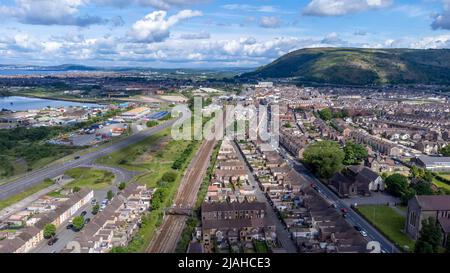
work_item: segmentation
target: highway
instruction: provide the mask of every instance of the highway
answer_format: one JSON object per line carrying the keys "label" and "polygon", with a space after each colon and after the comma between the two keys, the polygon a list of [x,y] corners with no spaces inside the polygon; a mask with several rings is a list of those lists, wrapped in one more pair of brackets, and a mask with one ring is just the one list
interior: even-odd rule
{"label": "highway", "polygon": [[[23,177],[16,180],[0,186],[0,200],[3,200],[39,183],[48,178],[52,178],[62,174],[70,169],[79,167],[85,165],[91,165],[96,159],[112,153],[143,140],[154,134],[155,134],[173,125],[178,119],[173,119],[162,124],[152,128],[138,132],[119,142],[110,145],[100,150],[83,155],[78,159],[63,163],[63,164],[44,168],[27,174]],[[184,113],[179,119],[185,119],[190,116]]]}
{"label": "highway", "polygon": [[280,146],[279,151],[282,155],[296,171],[308,181],[315,185],[322,196],[329,200],[336,205],[336,209],[340,212],[342,208],[348,211],[346,220],[350,225],[354,226],[358,226],[362,228],[367,234],[366,240],[371,241],[375,241],[380,243],[381,251],[388,253],[397,253],[401,252],[395,245],[386,238],[375,228],[368,222],[363,218],[349,206],[342,201],[334,192],[325,185],[320,182],[306,167],[291,156],[284,148]]}

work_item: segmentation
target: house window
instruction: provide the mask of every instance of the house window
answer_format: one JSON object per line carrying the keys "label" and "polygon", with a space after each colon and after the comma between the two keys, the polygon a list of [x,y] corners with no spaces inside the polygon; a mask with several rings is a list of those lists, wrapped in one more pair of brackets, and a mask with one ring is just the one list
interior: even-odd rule
{"label": "house window", "polygon": [[413,225],[411,226],[416,227],[416,214],[415,212],[411,212],[410,215],[410,225]]}

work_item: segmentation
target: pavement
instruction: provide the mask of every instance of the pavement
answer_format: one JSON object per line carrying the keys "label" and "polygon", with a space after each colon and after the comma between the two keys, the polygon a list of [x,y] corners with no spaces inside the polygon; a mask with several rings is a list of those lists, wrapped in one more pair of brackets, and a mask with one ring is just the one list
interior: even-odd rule
{"label": "pavement", "polygon": [[359,226],[369,235],[365,238],[368,242],[375,241],[379,243],[383,252],[390,253],[399,253],[400,251],[395,245],[384,236],[374,227],[367,221],[351,208],[351,206],[346,202],[338,197],[333,191],[319,181],[306,167],[291,156],[284,148],[280,146],[279,150],[281,154],[297,172],[313,185],[317,186],[319,192],[322,196],[330,201],[336,205],[336,210],[340,211],[344,208],[348,210],[346,221],[352,226]]}
{"label": "pavement", "polygon": [[267,208],[268,208],[266,217],[269,217],[276,226],[276,231],[278,240],[283,248],[285,249],[287,253],[296,253],[297,249],[294,243],[291,239],[291,235],[285,226],[277,216],[273,208],[270,204],[265,194],[264,194],[254,176],[254,173],[250,169],[247,161],[244,157],[241,151],[234,141],[232,143],[237,153],[240,160],[245,163],[244,165],[249,177],[249,181],[256,190],[256,197],[258,202],[266,203]]}
{"label": "pavement", "polygon": [[[47,178],[52,178],[62,174],[68,170],[85,165],[91,165],[96,159],[112,153],[133,144],[143,140],[150,136],[159,132],[173,125],[178,119],[174,119],[149,129],[138,132],[119,142],[110,145],[104,148],[81,156],[77,159],[57,165],[55,165],[32,172],[28,173],[23,177],[0,186],[0,200],[3,200],[20,192],[28,188],[40,183]],[[179,119],[184,119],[188,118],[185,112]]]}

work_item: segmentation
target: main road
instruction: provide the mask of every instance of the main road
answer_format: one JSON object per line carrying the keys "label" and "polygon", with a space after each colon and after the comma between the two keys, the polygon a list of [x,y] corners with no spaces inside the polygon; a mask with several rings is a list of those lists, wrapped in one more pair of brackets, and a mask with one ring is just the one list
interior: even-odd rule
{"label": "main road", "polygon": [[86,165],[92,164],[95,160],[99,158],[117,151],[143,140],[173,125],[178,119],[186,120],[190,116],[187,112],[183,112],[182,116],[177,119],[173,119],[162,124],[139,132],[130,136],[123,140],[96,151],[80,156],[80,158],[67,162],[63,163],[59,165],[55,165],[32,172],[16,180],[0,186],[0,200],[3,200],[39,183],[48,178],[54,178],[70,169]]}

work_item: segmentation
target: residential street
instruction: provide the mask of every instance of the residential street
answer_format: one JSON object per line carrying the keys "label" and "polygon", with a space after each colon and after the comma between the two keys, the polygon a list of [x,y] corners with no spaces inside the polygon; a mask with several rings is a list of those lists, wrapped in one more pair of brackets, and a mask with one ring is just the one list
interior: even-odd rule
{"label": "residential street", "polygon": [[320,193],[326,198],[337,205],[336,209],[340,211],[343,207],[348,210],[348,216],[346,219],[349,224],[353,226],[358,226],[368,233],[367,241],[375,241],[380,242],[381,250],[388,253],[396,253],[400,252],[397,247],[386,238],[368,222],[364,219],[350,207],[351,206],[341,199],[332,191],[328,187],[323,184],[302,164],[293,158],[284,148],[280,146],[280,151],[282,155],[297,172],[310,182],[318,187]]}
{"label": "residential street", "polygon": [[267,216],[270,217],[275,224],[276,228],[277,237],[282,246],[286,251],[288,253],[296,253],[297,249],[294,243],[291,239],[288,231],[277,216],[273,208],[268,201],[267,197],[265,195],[262,191],[259,184],[256,180],[254,174],[250,169],[248,165],[246,160],[241,152],[241,151],[234,141],[232,143],[234,147],[237,152],[239,159],[243,162],[245,162],[245,168],[248,174],[249,180],[254,187],[256,191],[256,197],[258,202],[264,202],[268,208],[267,212]]}

